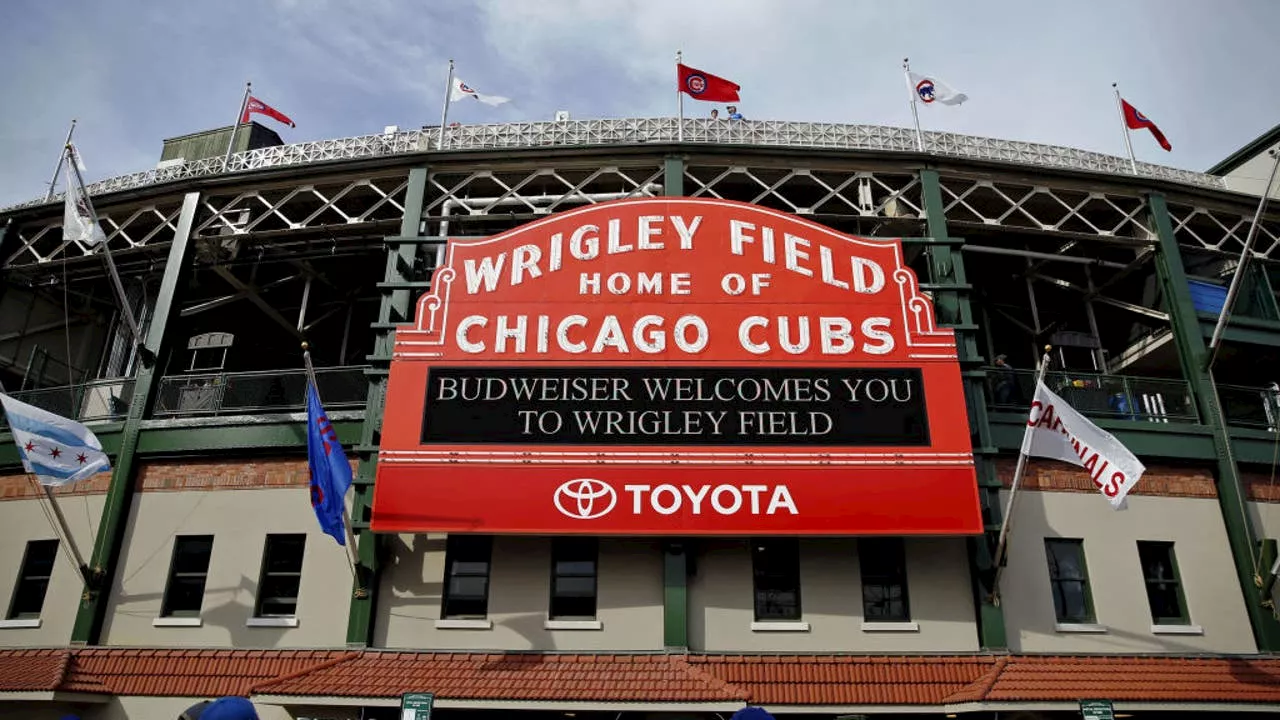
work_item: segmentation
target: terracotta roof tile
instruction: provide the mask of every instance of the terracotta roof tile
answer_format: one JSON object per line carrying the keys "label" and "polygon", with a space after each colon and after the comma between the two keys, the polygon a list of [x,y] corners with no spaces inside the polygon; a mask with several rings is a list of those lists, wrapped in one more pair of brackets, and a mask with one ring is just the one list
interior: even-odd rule
{"label": "terracotta roof tile", "polygon": [[71,652],[62,649],[32,650],[13,649],[0,651],[0,691],[9,692],[34,691],[53,691],[62,683]]}
{"label": "terracotta roof tile", "polygon": [[1090,696],[1136,701],[1195,701],[1280,703],[1280,658],[1247,657],[1095,656],[926,656],[492,653],[311,650],[207,650],[89,648],[0,650],[0,692],[51,690],[122,695],[210,696],[253,693],[304,696],[396,697],[407,688],[431,687],[441,698],[538,701],[571,700],[614,702],[748,702],[766,705],[941,705],[968,702],[1058,701]]}

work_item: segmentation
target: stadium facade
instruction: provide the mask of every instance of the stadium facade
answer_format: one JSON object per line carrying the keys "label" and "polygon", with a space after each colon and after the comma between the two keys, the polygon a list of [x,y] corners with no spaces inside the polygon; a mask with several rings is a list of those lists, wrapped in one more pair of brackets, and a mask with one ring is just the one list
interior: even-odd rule
{"label": "stadium facade", "polygon": [[[128,299],[143,326],[145,351],[133,344],[99,253],[62,240],[59,198],[1,209],[0,377],[12,396],[90,425],[112,457],[113,471],[53,493],[72,537],[59,539],[52,506],[24,472],[9,433],[0,441],[0,713],[7,717],[170,718],[201,699],[246,695],[266,718],[398,718],[404,694],[432,693],[435,716],[708,718],[754,704],[784,716],[1077,717],[1085,700],[1135,718],[1280,710],[1280,625],[1274,613],[1280,411],[1280,213],[1263,214],[1236,309],[1210,371],[1205,350],[1262,190],[1247,184],[1277,136],[1273,131],[1206,175],[1083,151],[942,133],[915,134],[901,128],[774,122],[647,119],[452,126],[283,146],[257,125],[224,162],[226,130],[171,141],[158,168],[89,186]],[[993,557],[1043,346],[1053,347],[1047,385],[1138,454],[1148,469],[1121,512],[1112,511],[1085,470],[1048,460],[1029,461],[999,582]],[[309,497],[301,340],[309,341],[327,417],[354,465],[352,556],[320,530]]]}

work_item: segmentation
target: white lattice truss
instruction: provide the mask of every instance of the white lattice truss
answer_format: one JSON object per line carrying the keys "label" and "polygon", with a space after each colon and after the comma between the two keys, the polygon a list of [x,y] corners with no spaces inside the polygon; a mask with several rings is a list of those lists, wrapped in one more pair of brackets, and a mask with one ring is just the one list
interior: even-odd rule
{"label": "white lattice truss", "polygon": [[1143,223],[1145,206],[1141,198],[1134,196],[1113,195],[1095,191],[1022,185],[1001,180],[944,176],[940,181],[946,219],[950,223],[1022,228],[1047,232],[1087,236],[1150,239],[1150,229]]}
{"label": "white lattice truss", "polygon": [[[899,217],[924,219],[924,212],[920,198],[920,183],[918,174],[825,171],[805,168],[773,172],[776,178],[762,177],[763,170],[743,166],[713,167],[691,166],[685,170],[686,192],[689,196],[725,199],[723,185],[734,180],[744,180],[759,191],[754,196],[729,198],[756,204],[779,205],[782,210],[801,215],[820,213],[850,215],[866,217]],[[799,199],[798,193],[806,193],[805,199]]]}
{"label": "white lattice truss", "polygon": [[[915,133],[907,128],[826,123],[684,119],[682,129],[675,118],[654,118],[513,123],[450,127],[444,135],[443,150],[607,145],[669,142],[732,144],[777,147],[816,148],[917,153]],[[110,178],[88,186],[90,194],[97,195],[178,180],[347,159],[360,159],[440,150],[439,128],[424,129],[262,148],[234,154],[227,160],[217,157]],[[926,154],[1119,175],[1133,175],[1128,159],[1078,149],[940,132],[923,133]],[[1223,178],[1146,163],[1137,163],[1138,176],[1215,188],[1225,188]],[[6,208],[2,211],[45,204],[42,198]]]}
{"label": "white lattice truss", "polygon": [[[1181,245],[1238,255],[1243,249],[1254,216],[1231,211],[1183,205],[1172,203],[1167,206],[1175,237]],[[1252,256],[1259,258],[1271,258],[1280,246],[1280,223],[1266,220],[1258,224],[1258,230],[1253,242]]]}
{"label": "white lattice truss", "polygon": [[247,190],[229,198],[203,198],[202,205],[207,217],[193,230],[196,236],[245,234],[268,229],[298,230],[311,227],[352,225],[379,220],[398,220],[404,213],[400,196],[409,182],[403,174],[391,177],[366,178],[303,185],[286,188]]}
{"label": "white lattice truss", "polygon": [[[154,204],[114,209],[99,214],[99,222],[106,236],[106,244],[113,252],[141,247],[158,237],[163,241],[171,240],[181,208],[180,197],[163,204]],[[77,241],[64,241],[62,235],[62,218],[58,218],[46,224],[20,227],[17,234],[19,247],[5,259],[4,266],[47,262],[65,255],[88,255],[96,250]]]}
{"label": "white lattice truss", "polygon": [[547,214],[573,206],[629,197],[652,197],[660,194],[663,169],[655,166],[633,167],[606,166],[589,169],[567,170],[543,168],[530,171],[502,172],[489,171],[429,173],[424,215],[433,217],[490,215],[502,207],[502,212],[511,212],[513,208],[535,214]]}

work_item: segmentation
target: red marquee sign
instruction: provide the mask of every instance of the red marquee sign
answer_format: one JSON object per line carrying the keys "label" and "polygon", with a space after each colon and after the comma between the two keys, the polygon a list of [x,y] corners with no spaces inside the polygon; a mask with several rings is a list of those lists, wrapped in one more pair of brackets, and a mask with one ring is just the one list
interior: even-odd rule
{"label": "red marquee sign", "polygon": [[372,520],[375,532],[662,534],[977,534],[982,528],[965,405],[953,332],[935,326],[933,307],[904,261],[900,241],[846,236],[800,218],[747,204],[710,199],[666,198],[616,201],[561,213],[484,240],[449,241],[446,262],[434,272],[431,293],[419,299],[415,325],[398,328],[388,388]]}

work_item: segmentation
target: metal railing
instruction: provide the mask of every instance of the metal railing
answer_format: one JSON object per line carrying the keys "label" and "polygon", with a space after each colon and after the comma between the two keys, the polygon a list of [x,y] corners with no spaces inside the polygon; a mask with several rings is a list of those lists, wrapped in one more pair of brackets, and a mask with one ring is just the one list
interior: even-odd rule
{"label": "metal railing", "polygon": [[[305,409],[306,378],[303,369],[288,370],[171,375],[160,378],[153,413],[155,417],[212,416],[230,414],[297,412]],[[361,408],[366,404],[368,384],[363,372],[366,366],[316,368],[317,387],[326,410]]]}
{"label": "metal railing", "polygon": [[[443,150],[582,146],[674,142],[731,144],[918,153],[914,131],[908,128],[850,124],[777,121],[741,121],[685,119],[682,124],[675,117],[532,122],[446,127]],[[97,195],[190,178],[349,159],[359,159],[440,150],[438,126],[420,129],[268,147],[233,154],[228,160],[216,157],[132,173],[99,181],[88,186],[90,194]],[[1129,159],[1067,147],[941,132],[923,132],[925,151],[933,155],[1120,175],[1134,175]],[[1215,188],[1226,188],[1224,179],[1218,176],[1141,162],[1137,163],[1137,176]],[[46,204],[41,198],[2,208],[1,212]],[[61,202],[60,194],[52,202]]]}
{"label": "metal railing", "polygon": [[[114,378],[97,380],[82,384],[14,391],[9,394],[18,400],[58,415],[88,423],[123,420],[127,413],[134,389],[134,378]],[[4,415],[0,412],[0,427],[8,427]]]}
{"label": "metal railing", "polygon": [[[1077,372],[1055,371],[1046,373],[1045,384],[1076,410],[1087,416],[1149,422],[1199,422],[1195,402],[1189,383],[1182,380]],[[1035,390],[1035,370],[1005,370],[988,366],[986,379],[991,408],[1027,412]]]}
{"label": "metal railing", "polygon": [[1273,431],[1280,427],[1280,389],[1217,384],[1218,395],[1227,424],[1236,426],[1265,429]]}

